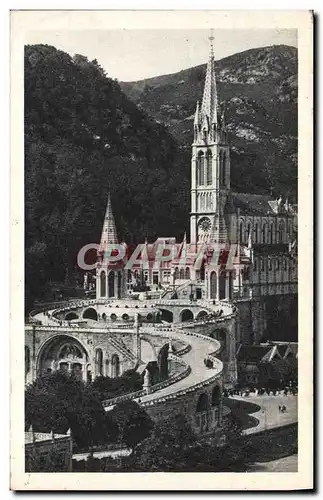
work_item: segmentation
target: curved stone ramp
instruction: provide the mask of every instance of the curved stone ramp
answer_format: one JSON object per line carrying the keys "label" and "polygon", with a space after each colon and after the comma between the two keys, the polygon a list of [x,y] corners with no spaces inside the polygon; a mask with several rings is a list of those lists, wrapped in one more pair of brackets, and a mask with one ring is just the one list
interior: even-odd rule
{"label": "curved stone ramp", "polygon": [[[140,333],[153,336],[163,336],[167,339],[177,340],[191,346],[191,348],[182,352],[181,358],[190,369],[186,377],[168,385],[153,393],[144,395],[139,398],[134,399],[143,406],[151,406],[161,402],[179,397],[199,389],[212,383],[221,376],[223,365],[221,361],[216,358],[216,353],[220,348],[220,343],[214,339],[194,332],[180,330],[173,325],[169,325],[166,329],[162,327],[156,327],[152,326],[141,326]],[[59,309],[53,309],[55,310],[41,311],[32,316],[46,326],[62,326],[62,330],[67,325],[72,326],[66,321],[59,321],[51,316]],[[205,367],[205,359],[211,360],[213,364],[212,368]],[[94,305],[96,301],[92,300],[90,301],[83,301],[84,305]],[[212,308],[212,305],[208,303],[208,307]],[[110,409],[114,406],[110,406],[106,409]]]}
{"label": "curved stone ramp", "polygon": [[[141,396],[134,399],[142,406],[152,406],[158,403],[177,398],[188,393],[210,384],[221,376],[223,365],[221,361],[215,357],[215,353],[220,349],[220,344],[217,340],[194,333],[186,333],[172,329],[171,334],[165,334],[165,338],[177,340],[190,345],[191,349],[183,353],[181,357],[183,360],[191,369],[186,377],[159,390],[151,394]],[[156,329],[153,333],[150,328],[145,334],[156,335],[161,336],[163,332]],[[203,362],[207,358],[211,359],[213,363],[213,368],[207,368]],[[114,406],[109,406],[109,411]]]}

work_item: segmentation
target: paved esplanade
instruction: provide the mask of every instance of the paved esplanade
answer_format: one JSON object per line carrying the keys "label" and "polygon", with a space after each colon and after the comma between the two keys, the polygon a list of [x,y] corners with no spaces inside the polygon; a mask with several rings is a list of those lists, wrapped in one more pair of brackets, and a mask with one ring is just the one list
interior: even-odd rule
{"label": "paved esplanade", "polygon": [[[250,434],[294,423],[298,422],[298,400],[297,396],[290,395],[286,396],[282,393],[275,395],[265,395],[257,396],[252,393],[250,396],[246,397],[234,396],[235,399],[252,403],[260,406],[260,410],[254,413],[249,414],[260,422],[255,426],[245,430],[244,434]],[[286,405],[286,411],[283,413],[279,411],[279,406],[283,405]]]}

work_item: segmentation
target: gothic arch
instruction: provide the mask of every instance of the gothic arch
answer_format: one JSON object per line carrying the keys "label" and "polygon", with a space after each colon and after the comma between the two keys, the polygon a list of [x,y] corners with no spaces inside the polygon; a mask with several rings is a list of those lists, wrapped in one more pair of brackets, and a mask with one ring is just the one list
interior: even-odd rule
{"label": "gothic arch", "polygon": [[212,152],[209,150],[207,153],[207,157],[206,161],[207,165],[206,170],[207,168],[207,172],[206,174],[207,180],[206,184],[209,185],[213,184],[212,183]]}
{"label": "gothic arch", "polygon": [[103,374],[103,354],[102,349],[98,348],[97,348],[95,352],[95,375],[98,376],[102,376]]}
{"label": "gothic arch", "polygon": [[225,299],[226,297],[226,274],[225,272],[221,272],[219,276],[219,300]]}
{"label": "gothic arch", "polygon": [[285,239],[285,225],[284,221],[282,221],[279,223],[278,234],[278,243],[283,243]]}
{"label": "gothic arch", "polygon": [[247,229],[246,227],[247,232],[246,236],[246,240],[249,241],[250,234],[252,237],[251,231],[252,233],[252,224],[249,220],[247,223]]}
{"label": "gothic arch", "polygon": [[204,162],[205,158],[203,152],[201,151],[199,151],[197,161],[197,186],[201,186],[204,185]]}
{"label": "gothic arch", "polygon": [[106,275],[105,271],[102,271],[100,274],[100,295],[101,297],[105,297],[106,295]]}
{"label": "gothic arch", "polygon": [[210,298],[212,299],[216,299],[217,297],[217,273],[214,271],[212,271],[210,277]]}
{"label": "gothic arch", "polygon": [[174,279],[176,280],[179,279],[179,270],[177,266],[175,269],[174,275]]}
{"label": "gothic arch", "polygon": [[179,275],[180,280],[184,280],[185,276],[185,272],[183,268],[181,268],[180,271],[180,277]]}
{"label": "gothic arch", "polygon": [[196,412],[204,412],[208,410],[209,406],[209,399],[207,393],[203,393],[199,396],[196,407]]}
{"label": "gothic arch", "polygon": [[219,386],[217,385],[213,388],[212,393],[211,399],[212,403],[212,406],[218,406],[220,402],[221,398],[221,390]]}
{"label": "gothic arch", "polygon": [[265,223],[263,223],[262,230],[262,239],[261,243],[265,244],[266,243],[267,229],[267,224]]}
{"label": "gothic arch", "polygon": [[114,297],[115,295],[115,275],[114,271],[110,271],[108,277],[108,296],[110,297]]}
{"label": "gothic arch", "polygon": [[112,378],[115,378],[120,376],[120,363],[119,356],[116,354],[114,354],[111,359],[111,374]]}
{"label": "gothic arch", "polygon": [[37,371],[42,371],[51,367],[52,362],[58,361],[59,357],[62,353],[62,348],[68,345],[75,346],[82,357],[86,362],[88,359],[88,354],[86,349],[80,340],[73,337],[69,335],[63,334],[65,335],[56,335],[51,337],[44,342],[39,348],[36,358],[37,360],[36,365]]}
{"label": "gothic arch", "polygon": [[268,239],[270,244],[273,244],[274,242],[274,226],[272,221],[269,226]]}
{"label": "gothic arch", "polygon": [[122,273],[120,270],[117,274],[118,278],[117,276],[117,285],[118,289],[117,294],[118,294],[118,298],[120,298],[122,294]]}
{"label": "gothic arch", "polygon": [[186,267],[185,272],[185,279],[188,280],[190,279],[190,268],[188,267]]}
{"label": "gothic arch", "polygon": [[239,239],[240,243],[244,243],[245,239],[244,238],[244,221],[240,220],[239,227]]}

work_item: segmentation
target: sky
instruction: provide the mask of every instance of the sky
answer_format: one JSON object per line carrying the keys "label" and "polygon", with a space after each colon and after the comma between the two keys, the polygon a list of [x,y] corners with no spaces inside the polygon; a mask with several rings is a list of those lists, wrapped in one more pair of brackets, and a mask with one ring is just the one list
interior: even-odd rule
{"label": "sky", "polygon": [[[184,69],[202,64],[208,60],[210,31],[199,29],[164,29],[130,30],[126,29],[106,30],[97,30],[33,31],[28,33],[25,44],[46,44],[51,45],[72,55],[81,54],[92,60],[96,58],[109,77],[116,78],[120,81],[132,81],[177,72]],[[213,31],[214,41],[214,50],[215,60],[252,48],[282,44],[289,45],[297,47],[297,30],[285,29],[222,30],[218,29]]]}

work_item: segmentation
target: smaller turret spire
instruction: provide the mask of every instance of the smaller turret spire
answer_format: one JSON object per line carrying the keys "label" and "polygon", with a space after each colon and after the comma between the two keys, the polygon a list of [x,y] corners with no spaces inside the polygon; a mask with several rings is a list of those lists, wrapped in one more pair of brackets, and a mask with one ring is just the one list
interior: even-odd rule
{"label": "smaller turret spire", "polygon": [[194,124],[196,126],[198,126],[200,122],[200,114],[199,101],[197,101],[196,112],[195,111]]}
{"label": "smaller turret spire", "polygon": [[108,244],[117,244],[118,240],[116,228],[115,221],[112,210],[111,199],[110,193],[109,192],[107,206],[105,216],[102,233],[100,245],[100,249],[104,251]]}

